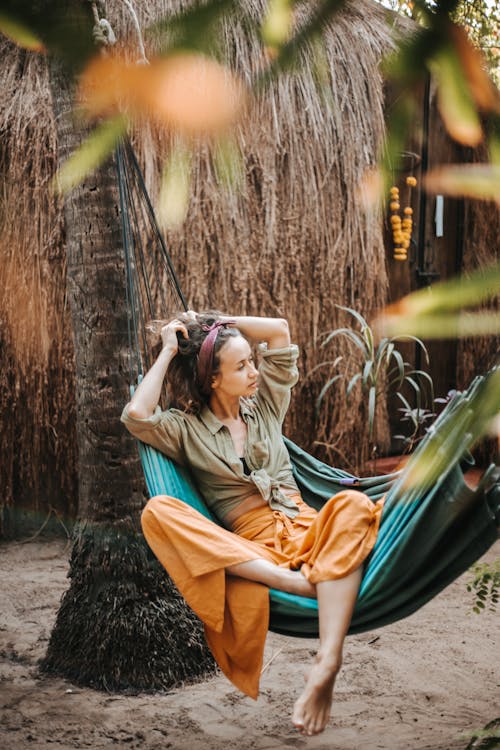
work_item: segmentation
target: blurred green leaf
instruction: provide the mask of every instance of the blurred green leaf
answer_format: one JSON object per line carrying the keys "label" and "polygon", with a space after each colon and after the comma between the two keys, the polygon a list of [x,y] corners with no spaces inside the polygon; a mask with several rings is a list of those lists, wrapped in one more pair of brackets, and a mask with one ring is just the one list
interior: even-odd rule
{"label": "blurred green leaf", "polygon": [[494,119],[498,120],[498,132],[494,132],[490,135],[489,142],[489,150],[491,163],[496,166],[500,167],[500,117]]}
{"label": "blurred green leaf", "polygon": [[0,12],[0,32],[6,36],[19,46],[32,51],[42,52],[45,48],[41,39],[25,25],[6,14]]}
{"label": "blurred green leaf", "polygon": [[170,229],[177,229],[186,218],[189,201],[189,193],[191,177],[192,155],[189,149],[180,141],[174,147],[167,161],[163,174],[158,207],[158,219],[163,226]]}
{"label": "blurred green leaf", "polygon": [[467,83],[470,94],[477,108],[484,112],[500,112],[500,93],[496,88],[488,74],[485,58],[478,48],[472,42],[464,28],[455,23],[449,25],[447,35],[452,43]]}
{"label": "blurred green leaf", "polygon": [[310,53],[312,65],[312,74],[316,89],[325,107],[334,108],[335,104],[331,82],[331,68],[325,45],[325,38],[322,36],[316,36],[311,40],[310,47]]}
{"label": "blurred green leaf", "polygon": [[244,178],[244,169],[243,158],[239,147],[235,140],[230,138],[219,138],[216,143],[213,152],[214,166],[218,181],[226,190],[234,191],[241,185]]}
{"label": "blurred green leaf", "polygon": [[289,70],[295,66],[300,58],[300,54],[322,33],[327,23],[346,6],[348,0],[324,0],[313,7],[306,22],[296,30],[292,37],[280,48],[278,54],[263,71],[258,74],[254,82],[254,87],[257,92],[264,87],[281,72]]}
{"label": "blurred green leaf", "polygon": [[493,200],[500,203],[500,164],[462,164],[439,167],[425,175],[425,186],[428,191],[435,193],[442,193],[455,197],[467,197],[485,200]]}
{"label": "blurred green leaf", "polygon": [[473,336],[484,336],[500,334],[500,313],[474,312],[459,312],[461,313],[443,315],[433,314],[410,316],[391,316],[382,318],[382,325],[384,334],[396,335],[411,332],[423,338],[432,339],[462,338]]}
{"label": "blurred green leaf", "polygon": [[434,29],[417,27],[415,33],[398,38],[396,50],[388,55],[382,62],[382,68],[384,75],[392,87],[392,104],[387,111],[387,132],[381,160],[380,158],[382,177],[380,198],[384,197],[394,178],[394,172],[398,171],[401,165],[401,156],[407,146],[408,134],[412,130],[422,89],[428,77],[428,60],[438,51],[442,38]]}
{"label": "blurred green leaf", "polygon": [[[500,263],[491,266],[479,268],[467,277],[460,277],[445,281],[412,293],[386,308],[384,315],[393,318],[400,317],[405,320],[411,320],[416,316],[458,310],[465,307],[480,304],[500,293]],[[398,336],[413,333],[410,326],[406,331],[403,325],[398,326],[398,333],[394,334]],[[385,326],[381,326],[383,331],[387,330]]]}
{"label": "blurred green leaf", "polygon": [[192,50],[219,57],[220,36],[217,32],[216,28],[223,18],[229,16],[237,11],[239,5],[232,0],[208,0],[208,2],[196,2],[189,7],[165,18],[149,27],[146,33],[155,35],[160,43],[160,50],[162,54],[180,51]]}
{"label": "blurred green leaf", "polygon": [[266,13],[262,24],[261,31],[262,40],[266,46],[274,48],[279,48],[286,42],[290,35],[293,17],[292,0],[269,0]]}
{"label": "blurred green leaf", "polygon": [[424,28],[420,26],[416,28],[414,33],[403,37],[398,40],[396,50],[387,55],[382,64],[382,70],[385,76],[397,84],[402,89],[411,90],[424,81],[427,75],[427,68],[426,63],[439,49],[441,42],[442,36],[431,28]]}
{"label": "blurred green leaf", "polygon": [[402,161],[402,155],[405,150],[408,138],[408,134],[412,129],[416,113],[416,100],[409,90],[402,91],[391,108],[387,111],[387,131],[381,161],[381,175],[378,199],[383,201],[394,180],[394,173],[400,169]]}
{"label": "blurred green leaf", "polygon": [[2,15],[6,16],[19,27],[29,30],[29,33],[42,42],[46,50],[54,54],[62,60],[68,70],[78,70],[95,52],[95,46],[93,41],[92,32],[93,23],[90,3],[69,3],[65,0],[2,0]]}
{"label": "blurred green leaf", "polygon": [[459,57],[455,48],[450,44],[445,44],[434,57],[431,64],[431,68],[438,85],[438,106],[446,128],[451,137],[463,145],[476,146],[480,143],[483,137],[483,132],[479,116]]}
{"label": "blurred green leaf", "polygon": [[62,166],[55,177],[54,186],[57,193],[66,193],[77,185],[90,173],[100,166],[112,152],[121,136],[125,134],[127,127],[127,120],[121,115],[104,122],[95,130],[67,160]]}

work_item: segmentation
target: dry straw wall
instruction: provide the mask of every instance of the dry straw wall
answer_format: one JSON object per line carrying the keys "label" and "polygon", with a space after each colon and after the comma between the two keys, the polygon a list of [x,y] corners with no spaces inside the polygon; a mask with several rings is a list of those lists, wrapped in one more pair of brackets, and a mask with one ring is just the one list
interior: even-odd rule
{"label": "dry straw wall", "polygon": [[[487,267],[498,262],[500,254],[500,208],[497,203],[481,201],[465,201],[463,256],[462,263],[463,274],[467,274],[482,266]],[[500,337],[491,336],[464,339],[459,342],[457,356],[457,388],[465,388],[476,375],[483,373],[499,362],[500,352]],[[485,465],[492,461],[499,462],[500,440],[492,436],[489,440],[485,441],[479,445],[475,455],[478,462]],[[472,161],[483,162],[487,160],[486,148],[482,146],[475,150]],[[482,307],[491,311],[498,311],[500,307],[500,296],[498,295]]]}
{"label": "dry straw wall", "polygon": [[[194,163],[194,180],[188,218],[181,230],[168,233],[167,240],[187,298],[192,308],[216,307],[230,312],[287,316],[301,351],[302,382],[296,388],[286,432],[302,445],[350,469],[366,460],[366,415],[359,399],[347,406],[340,391],[331,391],[316,419],[313,402],[329,372],[327,367],[307,376],[320,361],[348,351],[319,349],[318,336],[340,324],[337,304],[353,306],[369,317],[386,301],[387,283],[380,217],[363,213],[358,186],[361,175],[374,163],[384,130],[382,81],[377,67],[382,55],[391,45],[390,33],[379,5],[366,1],[353,3],[332,25],[325,44],[329,73],[328,97],[315,86],[316,71],[310,57],[304,57],[297,74],[284,76],[260,99],[236,134],[244,155],[245,175],[242,192],[229,197],[217,188],[209,151],[200,147]],[[3,44],[0,68],[4,96],[0,105],[1,169],[0,323],[1,353],[0,427],[5,440],[0,472],[4,507],[13,503],[44,511],[51,503],[73,514],[76,483],[73,394],[74,390],[70,325],[65,305],[64,236],[61,207],[50,194],[48,184],[53,173],[57,148],[45,60]],[[225,29],[228,53],[244,78],[261,66],[261,49],[239,22]],[[133,136],[153,198],[157,196],[160,161],[168,147],[167,136],[141,132]],[[122,13],[123,4],[108,2],[109,18],[122,39],[133,32],[128,17],[113,17],[114,6]],[[143,25],[164,10],[165,3],[140,4]],[[258,16],[262,10],[259,0],[247,3],[249,13]],[[387,437],[384,408],[380,417],[382,443]]]}
{"label": "dry straw wall", "polygon": [[3,524],[8,525],[13,504],[44,515],[50,507],[74,515],[76,482],[74,439],[74,393],[72,349],[65,305],[65,283],[64,230],[61,219],[61,208],[49,191],[49,183],[53,175],[57,145],[49,94],[47,66],[43,58],[18,49],[3,40],[0,48],[2,93],[0,100],[0,431],[2,437],[2,455],[0,463],[0,532]]}

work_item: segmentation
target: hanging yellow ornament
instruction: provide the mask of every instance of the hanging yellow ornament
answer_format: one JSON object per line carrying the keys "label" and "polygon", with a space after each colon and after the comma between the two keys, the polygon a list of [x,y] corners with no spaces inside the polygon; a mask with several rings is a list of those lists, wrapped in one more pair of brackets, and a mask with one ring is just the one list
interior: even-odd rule
{"label": "hanging yellow ornament", "polygon": [[[412,218],[413,210],[408,204],[403,210],[403,214],[404,218],[402,219],[399,213],[401,208],[400,199],[400,192],[398,187],[394,185],[390,188],[389,193],[390,198],[389,207],[391,212],[390,221],[392,230],[393,242],[393,257],[397,260],[407,260],[407,253],[411,243],[413,222]],[[417,179],[413,176],[408,176],[405,181],[408,188],[407,204],[411,202],[411,189],[417,185]]]}

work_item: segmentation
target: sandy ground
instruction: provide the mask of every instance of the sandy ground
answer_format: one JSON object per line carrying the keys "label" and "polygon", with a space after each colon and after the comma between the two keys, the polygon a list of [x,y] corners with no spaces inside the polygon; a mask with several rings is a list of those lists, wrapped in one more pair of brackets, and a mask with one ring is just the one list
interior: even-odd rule
{"label": "sandy ground", "polygon": [[[470,740],[464,735],[500,716],[500,642],[497,613],[487,612],[479,616],[470,613],[471,600],[462,577],[420,611],[395,625],[347,639],[344,670],[338,680],[332,720],[323,735],[304,739],[290,724],[291,709],[317,641],[268,635],[265,662],[274,657],[263,676],[261,695],[256,702],[240,694],[223,676],[164,694],[128,696],[108,694],[78,687],[65,680],[40,676],[36,661],[43,655],[60,598],[67,586],[67,549],[62,541],[39,541],[26,544],[7,543],[0,546],[0,749],[45,748],[143,748],[147,750],[194,750],[306,748],[328,750],[463,750]],[[483,559],[490,560],[500,555],[500,542]]]}

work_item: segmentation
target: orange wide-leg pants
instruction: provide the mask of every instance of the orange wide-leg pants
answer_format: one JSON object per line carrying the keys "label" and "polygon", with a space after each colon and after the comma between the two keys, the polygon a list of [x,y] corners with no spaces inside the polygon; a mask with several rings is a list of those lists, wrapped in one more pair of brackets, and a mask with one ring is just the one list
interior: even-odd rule
{"label": "orange wide-leg pants", "polygon": [[147,503],[142,515],[143,532],[149,545],[174,582],[188,604],[204,623],[207,642],[222,671],[240,690],[253,698],[257,697],[269,616],[268,588],[261,584],[228,575],[224,570],[229,566],[261,557],[286,568],[301,569],[307,579],[313,583],[345,577],[361,565],[375,545],[383,502],[373,503],[364,493],[346,489],[328,500],[319,512],[306,505],[299,496],[294,496],[301,512],[293,519],[264,505],[244,514],[236,521],[232,532],[224,529],[178,499],[163,495],[154,497]]}

